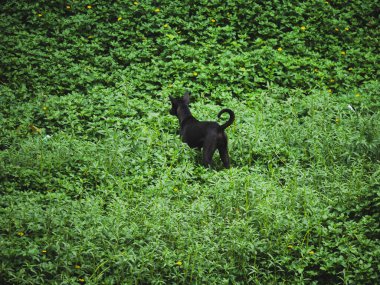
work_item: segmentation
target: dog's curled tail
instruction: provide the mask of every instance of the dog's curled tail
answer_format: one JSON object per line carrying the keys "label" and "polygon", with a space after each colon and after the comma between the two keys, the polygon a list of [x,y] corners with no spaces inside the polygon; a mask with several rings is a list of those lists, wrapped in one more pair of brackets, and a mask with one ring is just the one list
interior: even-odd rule
{"label": "dog's curled tail", "polygon": [[219,125],[219,130],[222,131],[232,124],[235,118],[235,115],[233,111],[229,109],[222,109],[218,114],[218,118],[220,118],[223,113],[228,113],[230,117],[227,122],[220,126]]}

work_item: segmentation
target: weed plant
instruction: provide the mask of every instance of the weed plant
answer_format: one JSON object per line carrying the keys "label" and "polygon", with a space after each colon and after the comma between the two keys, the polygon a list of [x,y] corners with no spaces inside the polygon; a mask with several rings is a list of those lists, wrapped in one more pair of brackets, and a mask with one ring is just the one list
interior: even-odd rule
{"label": "weed plant", "polygon": [[[232,0],[194,1],[110,1],[3,1],[0,8],[0,101],[1,107],[0,118],[0,284],[376,284],[380,278],[380,219],[379,10],[378,2],[369,0],[261,1]],[[186,89],[193,92],[191,110],[201,120],[216,120],[217,113],[226,106],[236,112],[236,122],[228,130],[232,168],[224,171],[217,156],[211,170],[199,165],[200,155],[181,142],[177,134],[178,121],[169,114],[169,95],[181,96]]]}

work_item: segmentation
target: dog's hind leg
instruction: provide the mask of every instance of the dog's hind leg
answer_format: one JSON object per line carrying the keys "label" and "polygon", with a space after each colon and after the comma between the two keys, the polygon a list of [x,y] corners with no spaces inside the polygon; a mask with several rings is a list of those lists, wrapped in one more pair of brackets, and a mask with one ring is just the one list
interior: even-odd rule
{"label": "dog's hind leg", "polygon": [[220,156],[221,159],[225,168],[230,168],[230,163],[229,156],[228,152],[227,145],[223,145],[225,146],[219,146],[218,149]]}
{"label": "dog's hind leg", "polygon": [[206,167],[210,167],[212,162],[212,158],[215,151],[217,147],[215,139],[211,138],[206,138],[206,139],[203,146],[203,165]]}
{"label": "dog's hind leg", "polygon": [[220,135],[219,133],[219,138],[217,146],[220,156],[221,159],[225,168],[230,168],[230,163],[228,151],[228,141],[227,137],[225,133],[221,133]]}

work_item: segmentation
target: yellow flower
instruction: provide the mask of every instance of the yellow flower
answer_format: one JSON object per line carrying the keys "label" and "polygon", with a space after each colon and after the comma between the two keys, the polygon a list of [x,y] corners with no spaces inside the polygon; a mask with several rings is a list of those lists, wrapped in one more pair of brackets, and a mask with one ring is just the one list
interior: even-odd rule
{"label": "yellow flower", "polygon": [[334,79],[330,79],[330,82],[333,83],[336,81]]}
{"label": "yellow flower", "polygon": [[309,253],[310,254],[312,255],[316,253],[312,250],[310,250]]}
{"label": "yellow flower", "polygon": [[42,254],[46,254],[47,252],[47,250],[42,250],[41,252]]}
{"label": "yellow flower", "polygon": [[341,51],[341,55],[346,55],[346,52],[345,51]]}
{"label": "yellow flower", "polygon": [[161,9],[157,8],[154,10],[156,13],[160,12],[160,10]]}
{"label": "yellow flower", "polygon": [[332,89],[328,89],[328,93],[332,94],[331,93],[333,92]]}
{"label": "yellow flower", "polygon": [[140,3],[136,1],[132,4],[137,5]]}
{"label": "yellow flower", "polygon": [[18,232],[17,235],[21,237],[24,236],[24,232]]}
{"label": "yellow flower", "polygon": [[357,94],[356,92],[355,97],[360,97],[362,95],[358,93]]}
{"label": "yellow flower", "polygon": [[339,30],[339,28],[335,28],[335,31],[338,32]]}
{"label": "yellow flower", "polygon": [[182,261],[177,261],[175,264],[178,266],[182,266],[183,262],[182,264]]}
{"label": "yellow flower", "polygon": [[314,72],[318,72],[319,71],[316,67],[314,70]]}
{"label": "yellow flower", "polygon": [[81,283],[84,283],[85,281],[85,279],[84,278],[80,278],[77,280]]}
{"label": "yellow flower", "polygon": [[301,26],[300,30],[301,29],[303,31],[307,30],[306,29],[306,27],[305,26]]}
{"label": "yellow flower", "polygon": [[87,5],[86,8],[88,9],[92,9],[92,5]]}
{"label": "yellow flower", "polygon": [[198,76],[198,73],[197,72],[193,72],[193,76]]}
{"label": "yellow flower", "polygon": [[66,9],[71,9],[71,6],[70,5],[66,5]]}
{"label": "yellow flower", "polygon": [[246,68],[242,67],[241,66],[240,71],[244,71],[242,72],[246,71]]}
{"label": "yellow flower", "polygon": [[340,119],[338,118],[336,118],[336,123],[339,123],[340,121]]}
{"label": "yellow flower", "polygon": [[349,31],[349,28],[347,27],[346,26],[345,31]]}
{"label": "yellow flower", "polygon": [[42,109],[45,111],[47,110],[47,107],[45,106],[44,105]]}
{"label": "yellow flower", "polygon": [[87,37],[89,38],[90,39],[91,39],[95,37],[91,35]]}
{"label": "yellow flower", "polygon": [[283,50],[280,46],[277,50],[280,52]]}
{"label": "yellow flower", "polygon": [[175,192],[179,192],[179,190],[176,186],[173,190]]}
{"label": "yellow flower", "polygon": [[122,17],[118,17],[118,19],[116,20],[121,21],[122,19]]}
{"label": "yellow flower", "polygon": [[42,17],[43,16],[40,12],[38,15],[38,17]]}
{"label": "yellow flower", "polygon": [[215,19],[211,19],[211,22],[214,23],[217,21]]}
{"label": "yellow flower", "polygon": [[354,69],[351,67],[347,69],[350,71],[352,71]]}
{"label": "yellow flower", "polygon": [[81,267],[81,266],[77,264],[73,267],[76,269],[80,269]]}
{"label": "yellow flower", "polygon": [[288,245],[288,249],[293,249],[293,246],[292,245]]}
{"label": "yellow flower", "polygon": [[169,24],[164,24],[164,28],[168,28],[169,26]]}

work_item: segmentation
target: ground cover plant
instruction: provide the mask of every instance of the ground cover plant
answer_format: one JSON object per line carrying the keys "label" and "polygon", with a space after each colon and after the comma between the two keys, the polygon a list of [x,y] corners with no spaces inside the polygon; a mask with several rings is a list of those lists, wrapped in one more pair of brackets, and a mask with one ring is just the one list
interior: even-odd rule
{"label": "ground cover plant", "polygon": [[[0,7],[0,105],[0,192],[0,284],[376,284],[380,278],[380,212],[379,17],[379,4],[375,1],[246,1],[240,0],[230,1],[72,1],[3,1]],[[205,120],[216,120],[217,113],[225,106],[235,111],[237,121],[227,129],[232,169],[224,170],[217,156],[211,170],[201,167],[199,154],[182,143],[177,134],[178,122],[169,113],[169,96],[181,96],[186,89],[193,93],[191,109],[196,117]]]}

